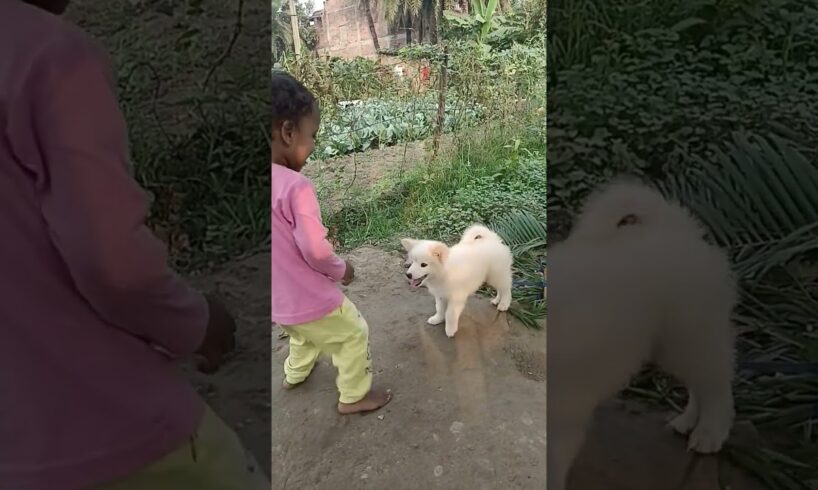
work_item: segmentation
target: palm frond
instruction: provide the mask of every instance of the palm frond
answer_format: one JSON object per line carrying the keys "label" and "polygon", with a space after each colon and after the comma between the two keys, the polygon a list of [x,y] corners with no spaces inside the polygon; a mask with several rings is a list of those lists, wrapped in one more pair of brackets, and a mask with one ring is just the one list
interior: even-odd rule
{"label": "palm frond", "polygon": [[[543,277],[543,260],[545,253],[547,230],[545,218],[539,218],[527,212],[516,212],[497,219],[490,227],[497,233],[510,248],[514,257],[514,264],[515,275],[523,279],[532,279],[537,285]],[[517,303],[509,311],[512,315],[528,327],[537,329],[541,328],[541,321],[546,317],[546,303],[542,296],[542,287],[516,287],[513,294]]]}
{"label": "palm frond", "polygon": [[498,219],[491,227],[503,240],[509,247],[513,249],[517,248],[522,253],[533,248],[546,246],[547,227],[545,219],[539,219],[528,213],[524,212],[516,212]]}
{"label": "palm frond", "polygon": [[818,192],[818,168],[788,142],[777,136],[763,137],[736,132],[726,151],[713,147],[713,159],[695,158],[693,167],[686,174],[668,179],[661,187],[692,210],[706,226],[715,242],[729,250],[733,256],[737,273],[746,278],[759,278],[774,269],[785,265],[795,257],[818,250]]}
{"label": "palm frond", "polygon": [[[778,136],[763,137],[737,132],[723,150],[715,147],[707,158],[696,158],[691,169],[660,184],[660,188],[690,209],[704,224],[712,240],[729,251],[740,288],[741,299],[733,318],[742,333],[738,337],[738,356],[743,362],[806,363],[818,360],[818,337],[814,332],[818,307],[818,270],[814,264],[818,245],[818,167],[800,152],[792,141]],[[750,423],[770,438],[746,447],[727,447],[724,454],[766,482],[772,490],[814,488],[803,484],[818,479],[814,465],[807,464],[818,456],[818,441],[812,429],[818,414],[818,378],[798,374],[767,376],[751,372],[741,372],[735,388],[736,407],[740,418]]]}

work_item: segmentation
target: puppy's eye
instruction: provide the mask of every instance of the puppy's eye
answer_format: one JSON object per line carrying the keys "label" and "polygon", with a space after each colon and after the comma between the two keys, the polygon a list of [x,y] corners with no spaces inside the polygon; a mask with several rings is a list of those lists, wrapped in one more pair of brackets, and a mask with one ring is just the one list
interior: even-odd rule
{"label": "puppy's eye", "polygon": [[422,263],[419,265],[423,268],[427,267],[427,264],[426,263]]}

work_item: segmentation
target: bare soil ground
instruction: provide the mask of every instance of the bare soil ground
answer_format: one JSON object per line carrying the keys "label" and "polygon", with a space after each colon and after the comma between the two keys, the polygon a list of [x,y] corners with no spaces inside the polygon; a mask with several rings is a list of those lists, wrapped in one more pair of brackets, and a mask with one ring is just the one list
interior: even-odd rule
{"label": "bare soil ground", "polygon": [[248,450],[254,454],[266,474],[270,473],[270,406],[270,388],[271,384],[270,361],[270,297],[270,263],[269,252],[265,252],[229,264],[209,274],[191,279],[193,285],[206,292],[214,292],[222,296],[237,318],[237,350],[218,372],[208,376],[188,368],[189,376],[201,395],[229,426],[236,430]]}
{"label": "bare soil ground", "polygon": [[[442,327],[431,327],[424,322],[433,312],[433,301],[426,291],[411,291],[402,275],[402,258],[377,249],[361,248],[349,256],[356,266],[357,280],[345,291],[369,322],[376,386],[393,389],[394,400],[381,411],[367,415],[343,416],[336,414],[337,394],[334,383],[335,370],[328,359],[323,359],[308,383],[288,393],[273,385],[272,484],[275,489],[431,488],[452,489],[543,489],[545,484],[545,334],[509,322],[506,314],[499,314],[484,298],[473,298],[463,315],[460,332],[453,340],[446,337]],[[273,337],[273,380],[281,380],[282,365],[287,353],[287,340]]]}
{"label": "bare soil ground", "polygon": [[[545,489],[546,399],[546,334],[519,326],[496,312],[484,298],[473,298],[465,312],[460,331],[454,340],[446,338],[441,327],[426,326],[425,319],[432,313],[433,301],[425,291],[410,291],[402,277],[402,258],[377,249],[363,248],[350,253],[359,277],[346,291],[370,323],[376,385],[393,390],[395,398],[385,409],[369,415],[341,416],[336,413],[335,368],[324,358],[308,382],[290,393],[279,388],[288,340],[278,338],[281,329],[273,328],[272,369],[269,354],[269,259],[266,252],[231,264],[212,274],[194,279],[196,286],[223,294],[238,316],[238,352],[222,370],[211,377],[192,372],[190,377],[217,412],[235,429],[271,477],[273,489],[439,488],[444,489]],[[653,490],[660,489],[717,490],[720,475],[738,490],[763,489],[717,458],[696,458],[685,450],[685,440],[663,428],[667,414],[652,413],[637,405],[615,402],[602,408],[573,473],[569,490]],[[272,378],[272,401],[268,390]]]}
{"label": "bare soil ground", "polygon": [[699,456],[686,450],[686,439],[667,429],[665,423],[670,414],[652,412],[639,405],[620,402],[613,402],[599,409],[586,444],[578,458],[569,480],[568,490],[656,490],[660,489],[677,490],[761,490],[765,488],[721,458],[713,456]]}
{"label": "bare soil ground", "polygon": [[326,160],[313,162],[304,168],[303,173],[311,179],[330,178],[338,180],[340,186],[344,188],[353,185],[366,186],[382,180],[390,171],[409,170],[422,162],[427,158],[426,141],[414,141],[342,156]]}

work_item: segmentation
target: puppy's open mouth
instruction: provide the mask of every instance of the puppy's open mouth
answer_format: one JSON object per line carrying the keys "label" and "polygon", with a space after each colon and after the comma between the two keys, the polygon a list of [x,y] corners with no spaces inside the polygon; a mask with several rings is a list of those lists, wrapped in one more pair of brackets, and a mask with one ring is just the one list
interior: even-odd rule
{"label": "puppy's open mouth", "polygon": [[427,276],[423,276],[423,277],[412,279],[410,281],[410,286],[414,289],[416,289],[422,286]]}

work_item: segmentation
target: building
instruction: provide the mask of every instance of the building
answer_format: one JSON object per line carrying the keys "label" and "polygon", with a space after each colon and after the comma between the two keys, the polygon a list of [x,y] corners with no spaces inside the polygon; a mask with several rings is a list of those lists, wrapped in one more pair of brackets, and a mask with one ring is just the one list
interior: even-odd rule
{"label": "building", "polygon": [[[361,0],[325,0],[323,9],[315,12],[311,18],[317,34],[318,40],[316,49],[319,54],[334,57],[352,58],[357,56],[372,57],[377,56],[369,28],[366,12]],[[374,0],[370,0],[370,6],[376,32],[378,36],[379,45],[381,49],[395,49],[407,44],[406,28],[399,27],[400,22],[388,22],[380,2]]]}

